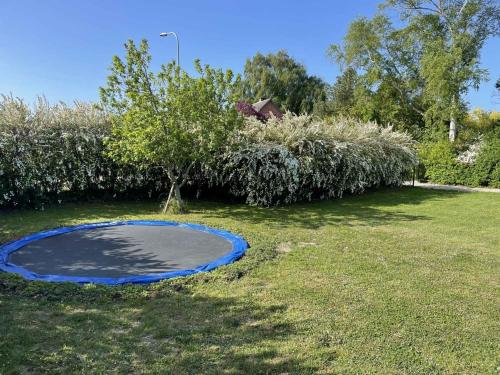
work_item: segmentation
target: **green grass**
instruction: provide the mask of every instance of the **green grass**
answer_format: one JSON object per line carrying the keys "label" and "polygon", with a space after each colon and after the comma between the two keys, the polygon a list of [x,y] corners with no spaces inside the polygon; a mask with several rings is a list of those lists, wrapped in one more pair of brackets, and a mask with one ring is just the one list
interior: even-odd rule
{"label": "green grass", "polygon": [[403,188],[398,190],[387,190],[336,200],[269,209],[201,202],[190,202],[191,212],[183,216],[161,216],[158,204],[146,202],[76,204],[42,211],[21,211],[0,212],[0,242],[46,228],[85,222],[131,218],[170,219],[200,223],[227,229],[244,236],[253,246],[241,261],[211,273],[144,286],[107,287],[60,284],[29,283],[10,275],[0,274],[0,373],[101,374],[243,374],[373,373],[388,374],[497,373],[500,369],[500,230],[500,196],[492,193],[463,193]]}

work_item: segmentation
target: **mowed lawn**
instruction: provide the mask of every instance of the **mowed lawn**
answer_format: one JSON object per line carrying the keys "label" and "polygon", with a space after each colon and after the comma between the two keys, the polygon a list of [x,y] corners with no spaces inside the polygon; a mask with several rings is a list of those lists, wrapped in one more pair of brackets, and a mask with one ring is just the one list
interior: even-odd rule
{"label": "mowed lawn", "polygon": [[157,202],[133,202],[69,204],[40,211],[0,211],[0,243],[42,229],[85,222],[139,218],[195,222],[229,230],[244,236],[252,247],[242,261],[211,273],[144,286],[107,287],[60,284],[29,283],[13,276],[0,274],[0,373],[97,374],[423,374],[495,374],[500,370],[500,195],[492,193],[463,193],[402,188],[382,190],[341,199],[267,209],[207,202],[190,202],[191,213],[181,216],[160,216]]}

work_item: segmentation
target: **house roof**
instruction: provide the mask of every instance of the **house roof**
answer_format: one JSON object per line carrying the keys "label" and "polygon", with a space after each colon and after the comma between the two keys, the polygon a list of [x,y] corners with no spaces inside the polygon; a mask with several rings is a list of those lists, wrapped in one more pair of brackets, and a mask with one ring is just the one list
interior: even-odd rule
{"label": "house roof", "polygon": [[255,103],[252,105],[254,109],[258,112],[267,104],[272,100],[269,98],[268,98]]}

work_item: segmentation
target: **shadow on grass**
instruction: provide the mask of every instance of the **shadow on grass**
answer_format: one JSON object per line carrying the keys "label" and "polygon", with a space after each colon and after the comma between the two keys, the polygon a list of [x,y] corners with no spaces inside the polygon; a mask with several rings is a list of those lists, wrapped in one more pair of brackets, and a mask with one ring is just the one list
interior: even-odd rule
{"label": "shadow on grass", "polygon": [[183,268],[175,262],[175,258],[171,260],[159,257],[153,250],[139,247],[143,243],[131,235],[126,235],[114,232],[114,227],[90,231],[79,231],[39,240],[29,244],[9,255],[9,262],[25,268],[42,275],[53,274],[57,275],[107,277],[118,277],[142,274],[167,272]]}
{"label": "shadow on grass", "polygon": [[[424,202],[448,199],[464,193],[460,192],[405,187],[394,189],[381,189],[360,195],[347,195],[341,199],[307,202],[284,206],[266,208],[249,206],[242,204],[232,204],[210,201],[190,201],[190,212],[208,218],[232,219],[249,223],[265,223],[273,227],[282,227],[299,226],[303,228],[315,229],[325,225],[370,226],[396,221],[428,220],[427,216],[403,213],[393,209],[400,205],[417,205]],[[159,203],[151,201],[139,202],[101,202],[81,204],[73,203],[60,207],[52,207],[43,212],[31,210],[0,210],[0,234],[0,243],[19,237],[19,228],[23,228],[25,233],[66,225],[70,222],[89,222],[115,220],[119,218],[158,215],[160,211]],[[180,221],[186,220],[182,214],[174,219]]]}
{"label": "shadow on grass", "polygon": [[293,326],[283,321],[280,316],[287,308],[285,304],[264,306],[250,298],[240,299],[194,295],[183,292],[170,292],[149,300],[120,300],[113,302],[97,303],[81,302],[85,296],[49,303],[41,303],[32,298],[12,296],[0,304],[2,341],[10,345],[0,345],[0,373],[32,372],[37,373],[63,373],[84,372],[92,369],[91,373],[130,373],[215,374],[224,373],[245,374],[314,373],[317,369],[306,365],[289,353],[280,352],[279,348],[295,333]]}
{"label": "shadow on grass", "polygon": [[[286,351],[286,346],[292,336],[306,334],[297,330],[297,323],[289,323],[280,317],[287,308],[286,302],[269,306],[249,297],[232,298],[196,294],[176,290],[175,285],[167,282],[146,287],[130,286],[119,288],[96,287],[88,290],[77,285],[33,283],[25,282],[11,275],[0,275],[0,373],[139,373],[210,374],[229,373],[240,374],[279,373],[302,374],[315,373],[321,369]],[[429,220],[426,216],[408,213],[408,206],[404,210],[397,207],[449,199],[463,193],[403,188],[375,192],[328,201],[298,204],[285,207],[257,208],[240,205],[226,205],[214,202],[192,202],[192,218],[216,218],[252,223],[264,223],[270,226],[317,228],[324,225],[378,225],[398,221]],[[28,223],[34,228],[42,224],[51,227],[74,220],[93,220],[114,219],[126,215],[154,215],[159,211],[156,203],[118,203],[86,205],[70,205],[41,212],[20,211],[12,212],[8,221],[0,221],[0,236],[24,229]],[[245,259],[232,266],[231,271],[244,266]],[[227,283],[227,288],[236,288],[238,283]]]}
{"label": "shadow on grass", "polygon": [[98,202],[70,203],[59,206],[52,206],[43,211],[31,209],[0,209],[0,243],[8,241],[17,238],[22,234],[26,234],[69,225],[84,222],[95,222],[115,220],[126,217],[134,217],[144,215],[152,215],[160,213],[160,206],[158,202],[150,201],[133,201],[129,202],[121,201],[113,202]]}
{"label": "shadow on grass", "polygon": [[404,213],[394,208],[401,205],[416,205],[429,201],[437,201],[453,197],[463,193],[451,191],[437,191],[414,188],[400,188],[398,189],[382,189],[378,191],[368,192],[362,195],[348,195],[341,199],[334,199],[326,201],[318,201],[302,203],[286,206],[266,208],[239,206],[224,206],[203,212],[204,216],[212,218],[228,218],[249,223],[260,224],[264,223],[272,227],[282,228],[289,227],[297,227],[309,229],[316,229],[326,225],[361,226],[371,226],[382,225],[392,222],[408,222],[420,220],[430,220],[429,216]]}

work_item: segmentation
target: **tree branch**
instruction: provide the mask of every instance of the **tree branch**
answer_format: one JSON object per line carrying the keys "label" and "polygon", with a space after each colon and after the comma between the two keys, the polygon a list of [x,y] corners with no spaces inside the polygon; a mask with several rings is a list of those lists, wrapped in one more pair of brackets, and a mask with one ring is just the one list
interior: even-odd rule
{"label": "tree branch", "polygon": [[[389,79],[389,83],[399,94],[402,100],[411,107],[411,108],[422,116],[426,114],[414,105],[408,98],[407,92],[400,87],[399,85],[395,84],[393,80]],[[383,47],[388,55],[390,56],[390,60],[386,60],[386,64],[392,66],[392,68],[401,81],[405,81],[402,74],[394,61],[397,60],[392,55],[389,48],[383,45]]]}
{"label": "tree branch", "polygon": [[468,0],[465,0],[459,12],[459,16],[460,15],[463,13],[464,9],[467,5],[468,4]]}
{"label": "tree branch", "polygon": [[179,188],[182,188],[185,184],[187,181],[188,176],[190,171],[195,164],[195,162],[191,162],[191,164],[187,167],[185,171],[182,175],[182,179],[180,185],[179,183]]}

